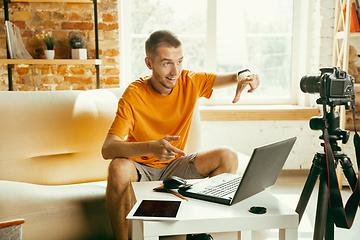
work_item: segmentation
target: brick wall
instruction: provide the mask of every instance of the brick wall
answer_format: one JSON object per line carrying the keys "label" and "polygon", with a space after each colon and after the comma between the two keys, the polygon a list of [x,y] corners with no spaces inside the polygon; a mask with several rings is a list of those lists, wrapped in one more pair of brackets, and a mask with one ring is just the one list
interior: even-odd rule
{"label": "brick wall", "polygon": [[[9,19],[20,28],[22,39],[29,53],[35,58],[44,58],[45,44],[34,36],[38,33],[52,31],[56,38],[55,49],[55,58],[60,59],[67,59],[71,58],[71,49],[68,43],[68,38],[71,33],[76,32],[84,36],[87,43],[88,58],[95,58],[95,48],[94,15],[93,4],[69,3],[11,3],[9,6]],[[94,65],[37,65],[33,66],[23,65],[16,65],[13,69],[13,90],[24,91],[37,90],[41,91],[45,90],[87,90],[96,88],[96,70]],[[99,54],[102,61],[102,65],[100,65],[100,84],[101,88],[111,88],[119,86],[119,42],[118,5],[116,0],[98,0]],[[6,38],[4,26],[4,14],[3,1],[1,1],[0,23],[0,58],[6,58]],[[4,91],[8,90],[7,65],[0,65],[0,90]]]}

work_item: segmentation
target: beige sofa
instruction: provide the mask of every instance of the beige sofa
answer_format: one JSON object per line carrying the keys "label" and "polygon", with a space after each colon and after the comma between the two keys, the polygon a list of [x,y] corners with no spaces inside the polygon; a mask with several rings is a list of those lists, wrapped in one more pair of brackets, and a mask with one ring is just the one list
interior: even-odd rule
{"label": "beige sofa", "polygon": [[[23,226],[23,240],[61,240],[112,239],[113,235],[105,203],[105,195],[107,171],[109,161],[102,160],[101,151],[101,146],[114,117],[118,101],[123,91],[122,89],[103,89],[87,91],[11,92],[0,91],[0,222],[8,221],[16,219],[25,219]],[[198,107],[195,112],[186,152],[190,153],[200,148],[200,117]]]}
{"label": "beige sofa", "polygon": [[101,147],[111,123],[115,115],[118,100],[122,93],[121,88],[111,90],[73,91],[37,92],[0,92],[0,222],[18,219],[25,219],[23,226],[23,240],[48,239],[54,240],[89,239],[112,239],[113,235],[105,203],[105,194],[107,171],[109,161],[102,160]]}

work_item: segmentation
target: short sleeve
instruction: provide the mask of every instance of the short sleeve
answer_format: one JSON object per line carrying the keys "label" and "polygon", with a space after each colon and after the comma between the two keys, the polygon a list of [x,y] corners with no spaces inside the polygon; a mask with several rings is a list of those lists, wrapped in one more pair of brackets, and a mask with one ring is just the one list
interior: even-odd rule
{"label": "short sleeve", "polygon": [[131,106],[122,98],[120,98],[118,105],[118,107],[115,118],[109,130],[109,133],[114,134],[118,136],[122,139],[124,140],[125,138],[129,133],[133,127],[134,122],[133,113]]}
{"label": "short sleeve", "polygon": [[212,73],[198,72],[189,72],[189,77],[191,78],[198,89],[199,98],[202,97],[204,97],[208,99],[211,97],[213,91],[213,87],[215,79],[217,75]]}

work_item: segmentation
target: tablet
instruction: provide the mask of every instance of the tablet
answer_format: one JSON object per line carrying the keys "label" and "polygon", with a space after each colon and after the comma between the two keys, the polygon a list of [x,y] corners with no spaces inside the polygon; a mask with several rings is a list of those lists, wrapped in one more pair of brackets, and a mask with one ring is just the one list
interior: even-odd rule
{"label": "tablet", "polygon": [[184,201],[178,200],[150,200],[144,199],[136,202],[136,203],[131,210],[126,219],[157,220],[173,220],[171,221],[179,220],[180,212]]}

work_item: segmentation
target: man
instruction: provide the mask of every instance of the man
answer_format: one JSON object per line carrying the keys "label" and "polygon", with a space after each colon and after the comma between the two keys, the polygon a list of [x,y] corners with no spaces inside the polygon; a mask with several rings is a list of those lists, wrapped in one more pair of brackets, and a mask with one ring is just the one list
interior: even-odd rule
{"label": "man", "polygon": [[[188,179],[209,177],[224,173],[235,173],[238,165],[237,153],[227,148],[220,148],[203,152],[186,154],[184,150],[190,128],[192,116],[196,101],[201,97],[210,98],[213,88],[224,87],[233,84],[237,84],[236,94],[233,103],[238,102],[241,92],[249,85],[251,93],[259,86],[259,79],[257,74],[253,74],[248,70],[226,75],[218,75],[206,73],[196,73],[182,69],[183,56],[181,42],[175,35],[168,31],[156,31],[150,35],[145,44],[146,52],[145,64],[152,71],[152,75],[138,80],[130,84],[119,101],[119,105],[116,116],[103,145],[102,151],[104,159],[112,159],[109,169],[108,184],[106,194],[107,205],[116,239],[127,240],[129,223],[125,218],[130,209],[129,190],[130,182],[143,181],[161,180],[174,175]],[[200,235],[188,236],[187,239],[211,239],[209,235]]]}

